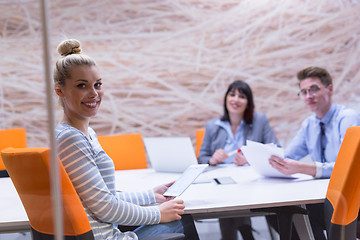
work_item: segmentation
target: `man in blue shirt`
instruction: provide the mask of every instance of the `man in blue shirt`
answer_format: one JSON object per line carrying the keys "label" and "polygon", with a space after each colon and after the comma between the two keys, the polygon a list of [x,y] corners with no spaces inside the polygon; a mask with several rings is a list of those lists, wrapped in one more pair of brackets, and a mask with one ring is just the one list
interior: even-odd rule
{"label": "man in blue shirt", "polygon": [[[298,95],[302,98],[307,106],[314,114],[304,120],[300,129],[285,151],[285,158],[283,159],[276,156],[271,156],[269,162],[274,168],[283,173],[289,175],[297,173],[301,173],[310,175],[316,178],[330,178],[343,138],[348,127],[360,125],[360,117],[358,113],[341,105],[333,104],[331,99],[333,92],[333,88],[332,79],[330,75],[325,69],[317,67],[309,67],[298,72],[297,77],[299,81],[300,90]],[[325,239],[323,232],[325,228],[323,214],[323,208],[322,204],[307,205],[310,220],[314,234],[315,239]],[[312,163],[301,162],[297,161],[308,155],[312,158]]]}

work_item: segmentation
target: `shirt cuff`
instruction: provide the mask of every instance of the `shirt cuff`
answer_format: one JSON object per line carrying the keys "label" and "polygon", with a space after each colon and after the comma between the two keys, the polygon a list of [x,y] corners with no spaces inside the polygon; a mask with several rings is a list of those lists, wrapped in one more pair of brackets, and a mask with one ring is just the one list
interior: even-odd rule
{"label": "shirt cuff", "polygon": [[321,178],[322,176],[322,163],[318,162],[315,162],[316,167],[316,171],[315,178]]}

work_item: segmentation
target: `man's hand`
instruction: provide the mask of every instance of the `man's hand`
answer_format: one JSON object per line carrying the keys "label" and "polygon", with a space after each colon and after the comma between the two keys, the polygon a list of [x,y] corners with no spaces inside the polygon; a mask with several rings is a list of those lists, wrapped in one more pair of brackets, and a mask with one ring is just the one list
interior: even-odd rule
{"label": "man's hand", "polygon": [[282,173],[286,175],[290,175],[293,174],[298,173],[299,163],[300,162],[290,159],[285,159],[272,155],[269,159],[269,161],[270,165]]}
{"label": "man's hand", "polygon": [[276,169],[282,173],[286,175],[291,175],[296,173],[300,173],[310,175],[314,177],[315,177],[316,173],[316,167],[315,163],[305,163],[290,159],[287,158],[285,159],[272,155],[269,159],[269,164]]}

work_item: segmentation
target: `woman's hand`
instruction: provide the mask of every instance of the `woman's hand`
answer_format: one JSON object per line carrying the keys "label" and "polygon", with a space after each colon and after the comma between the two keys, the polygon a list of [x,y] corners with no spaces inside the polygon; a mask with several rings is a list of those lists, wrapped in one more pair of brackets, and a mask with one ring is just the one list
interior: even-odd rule
{"label": "woman's hand", "polygon": [[227,157],[228,159],[228,156],[226,152],[224,151],[226,150],[221,149],[217,149],[212,156],[209,161],[209,164],[212,165],[216,165],[223,162]]}
{"label": "woman's hand", "polygon": [[161,215],[160,223],[164,223],[169,222],[176,220],[180,220],[181,219],[181,215],[184,214],[184,210],[185,206],[183,200],[179,199],[175,199],[162,203],[163,204],[159,205],[159,208]]}
{"label": "woman's hand", "polygon": [[174,182],[174,181],[172,182],[158,186],[154,188],[153,189],[155,196],[156,202],[158,203],[162,203],[168,201],[172,199],[174,199],[174,197],[165,196],[163,195],[167,190]]}
{"label": "woman's hand", "polygon": [[234,164],[238,166],[242,166],[246,164],[248,164],[248,163],[245,157],[241,152],[237,152],[234,158]]}

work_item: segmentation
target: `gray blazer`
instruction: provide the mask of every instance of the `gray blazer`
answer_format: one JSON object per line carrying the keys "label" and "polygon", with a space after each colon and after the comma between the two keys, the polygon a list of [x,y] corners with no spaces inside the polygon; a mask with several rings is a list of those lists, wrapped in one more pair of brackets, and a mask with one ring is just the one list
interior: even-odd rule
{"label": "gray blazer", "polygon": [[[208,121],[206,124],[205,133],[198,157],[199,163],[208,163],[214,152],[218,149],[224,149],[225,143],[226,143],[227,133],[225,129],[215,124],[220,117],[218,117]],[[253,124],[244,124],[244,141],[241,145],[246,145],[246,140],[250,140],[266,144],[267,143],[273,143],[279,145],[278,141],[273,131],[265,114],[254,112]]]}

